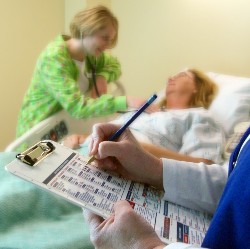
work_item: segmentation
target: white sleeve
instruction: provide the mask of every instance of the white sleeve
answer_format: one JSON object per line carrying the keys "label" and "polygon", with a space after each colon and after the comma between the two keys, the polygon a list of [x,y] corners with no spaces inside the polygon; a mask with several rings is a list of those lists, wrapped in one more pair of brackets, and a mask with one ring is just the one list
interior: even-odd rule
{"label": "white sleeve", "polygon": [[175,242],[177,243],[172,243],[169,245],[163,248],[166,249],[199,249],[199,248],[201,249],[201,247],[197,247],[193,245],[188,244],[179,242]]}
{"label": "white sleeve", "polygon": [[211,215],[215,210],[220,198],[226,182],[227,178],[228,164],[226,163],[222,166],[217,164],[207,165],[203,163],[196,163],[172,160],[163,158],[163,182],[165,193],[164,198],[166,200],[183,206],[189,208],[210,213]]}

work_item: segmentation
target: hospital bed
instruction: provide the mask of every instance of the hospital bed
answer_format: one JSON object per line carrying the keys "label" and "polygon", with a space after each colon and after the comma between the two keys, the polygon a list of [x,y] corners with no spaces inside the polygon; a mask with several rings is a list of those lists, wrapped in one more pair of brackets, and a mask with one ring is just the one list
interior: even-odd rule
{"label": "hospital bed", "polygon": [[[93,248],[90,242],[88,229],[83,219],[81,209],[69,203],[11,175],[4,170],[4,166],[15,158],[17,148],[23,143],[29,145],[43,138],[50,136],[56,140],[60,141],[69,134],[76,133],[89,133],[94,122],[108,121],[114,118],[118,114],[100,118],[86,119],[82,121],[73,120],[66,112],[61,112],[42,122],[18,139],[9,145],[4,152],[0,153],[0,248],[4,247],[13,248],[23,248],[27,249],[32,248],[46,249],[67,248]],[[223,128],[228,142],[225,148],[225,164],[234,145],[249,124],[250,118],[250,78],[247,78],[220,74],[211,72],[207,74],[219,85],[219,92],[209,109],[214,117],[221,122]],[[162,94],[160,91],[159,100]]]}
{"label": "hospital bed", "polygon": [[[209,110],[213,115],[222,125],[226,135],[227,140],[232,137],[229,142],[235,141],[236,137],[242,133],[248,124],[250,113],[250,78],[240,77],[209,72],[208,75],[218,84],[219,90],[217,97],[214,100]],[[113,120],[118,114],[113,114],[108,116],[87,118],[80,120],[72,118],[66,111],[62,110],[54,115],[39,123],[19,138],[11,143],[6,147],[5,152],[16,151],[21,147],[28,147],[41,140],[46,139],[51,139],[58,142],[62,141],[64,137],[73,134],[90,134],[93,124],[101,122],[107,122]],[[125,95],[125,90],[123,86],[120,82],[114,82],[109,90],[114,95]],[[161,101],[162,96],[164,95],[165,91],[159,91],[157,102]],[[243,130],[243,131],[234,133],[234,129],[239,130]],[[228,149],[233,147],[227,145],[226,148]]]}

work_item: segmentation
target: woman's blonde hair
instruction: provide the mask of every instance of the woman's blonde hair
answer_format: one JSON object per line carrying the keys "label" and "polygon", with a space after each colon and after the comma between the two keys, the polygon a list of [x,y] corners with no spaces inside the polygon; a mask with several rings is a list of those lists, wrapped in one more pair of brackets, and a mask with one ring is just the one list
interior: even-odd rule
{"label": "woman's blonde hair", "polygon": [[215,97],[218,91],[218,87],[214,81],[204,73],[202,71],[195,69],[188,69],[187,71],[191,72],[194,78],[194,83],[195,81],[197,91],[193,96],[190,103],[190,107],[203,107],[207,109],[211,104]]}
{"label": "woman's blonde hair", "polygon": [[112,13],[109,9],[103,6],[100,5],[93,8],[88,9],[78,12],[73,19],[70,25],[70,32],[72,37],[80,39],[81,38],[92,35],[98,31],[103,29],[109,25],[112,24],[116,32],[115,31],[115,36],[111,43],[109,47],[111,48],[115,46],[117,42],[118,38],[118,21],[117,19]]}

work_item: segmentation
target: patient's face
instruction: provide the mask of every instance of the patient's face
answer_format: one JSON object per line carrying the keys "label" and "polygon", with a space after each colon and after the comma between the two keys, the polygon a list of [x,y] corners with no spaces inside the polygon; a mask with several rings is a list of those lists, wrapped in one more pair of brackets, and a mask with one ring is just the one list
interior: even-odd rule
{"label": "patient's face", "polygon": [[196,86],[194,81],[194,77],[192,73],[188,71],[183,71],[169,78],[167,84],[166,89],[166,93],[167,104],[166,108],[169,109],[182,109],[189,108],[190,106],[190,102],[193,96],[196,92]]}

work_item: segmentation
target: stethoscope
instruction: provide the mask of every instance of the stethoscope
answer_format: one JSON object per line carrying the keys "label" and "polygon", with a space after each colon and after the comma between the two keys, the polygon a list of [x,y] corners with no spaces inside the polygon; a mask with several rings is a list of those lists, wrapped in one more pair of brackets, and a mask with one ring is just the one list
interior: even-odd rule
{"label": "stethoscope", "polygon": [[95,90],[96,93],[99,98],[100,96],[97,86],[96,81],[96,67],[95,63],[94,65],[89,61],[91,60],[87,57],[86,57],[90,66],[91,70],[91,74],[93,83]]}
{"label": "stethoscope", "polygon": [[[89,65],[90,65],[91,70],[91,74],[93,83],[95,90],[96,93],[99,98],[100,96],[100,94],[97,88],[96,79],[96,64],[92,64],[88,56],[86,56],[86,60],[87,60]],[[84,52],[83,40],[82,31],[80,35],[81,39],[83,52]]]}

